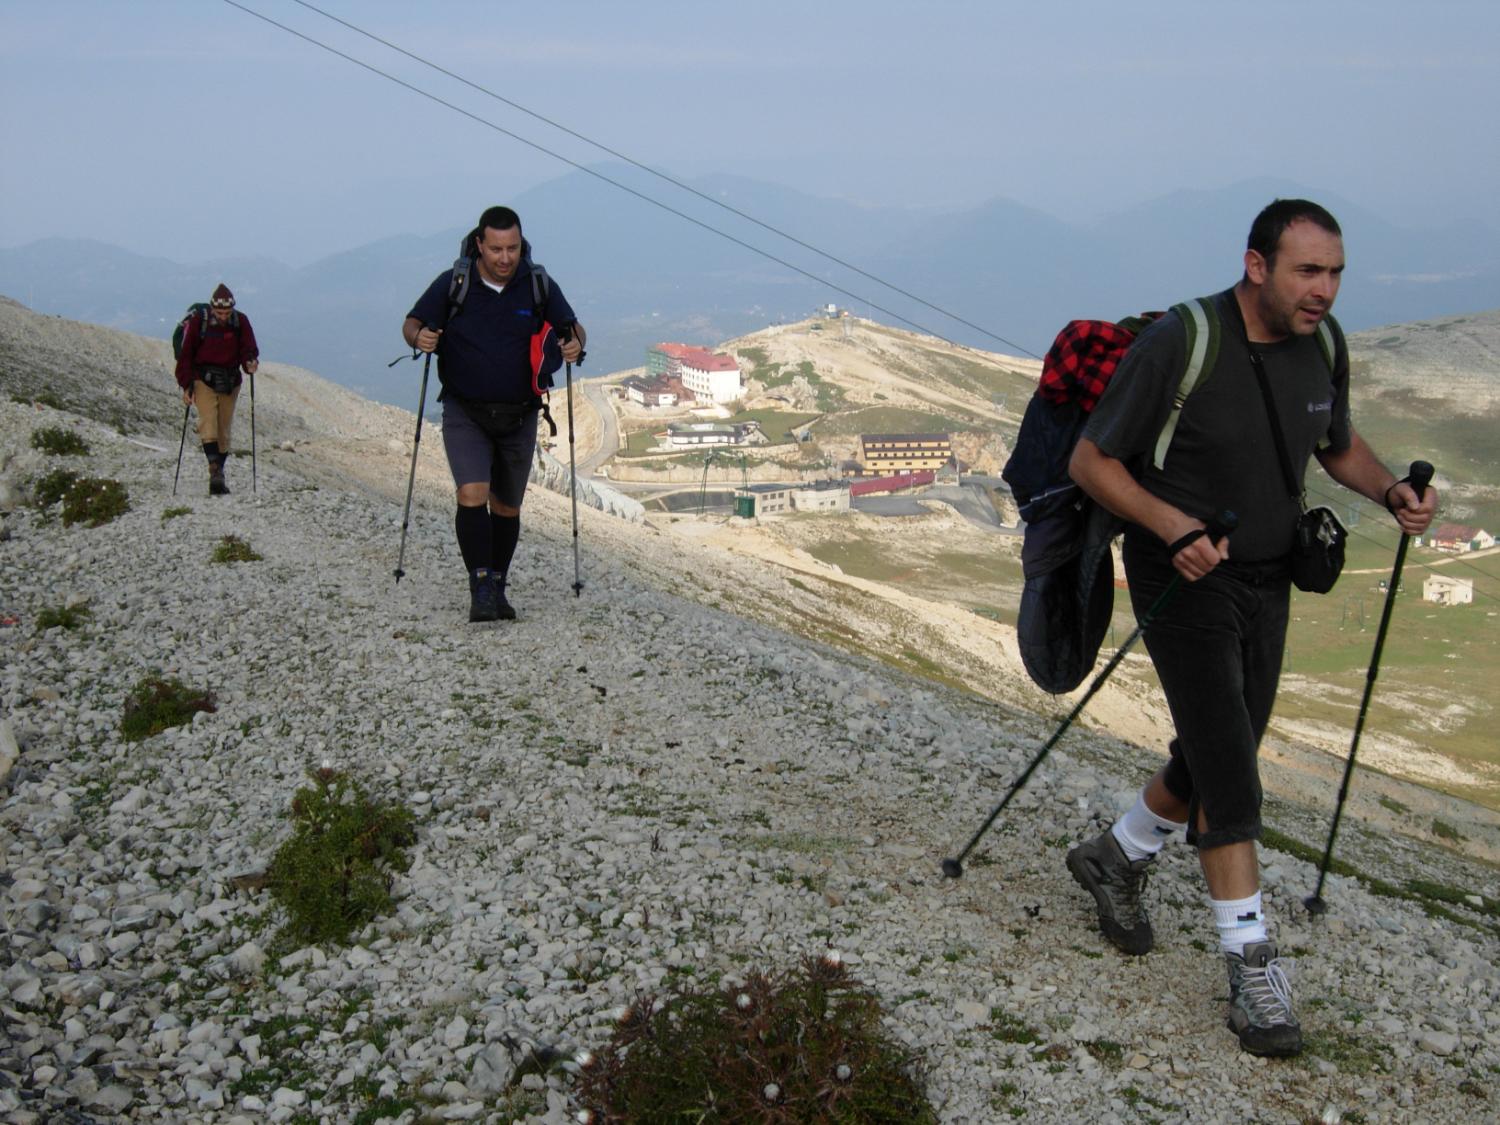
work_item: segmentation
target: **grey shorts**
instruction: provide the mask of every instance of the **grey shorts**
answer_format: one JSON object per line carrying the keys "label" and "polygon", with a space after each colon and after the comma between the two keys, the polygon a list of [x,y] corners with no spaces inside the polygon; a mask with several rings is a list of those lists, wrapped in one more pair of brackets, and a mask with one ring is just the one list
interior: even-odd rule
{"label": "grey shorts", "polygon": [[525,411],[513,430],[493,436],[485,431],[458,401],[448,397],[444,402],[442,433],[445,450],[456,487],[488,481],[491,494],[499,503],[519,509],[524,496],[536,447],[538,410]]}

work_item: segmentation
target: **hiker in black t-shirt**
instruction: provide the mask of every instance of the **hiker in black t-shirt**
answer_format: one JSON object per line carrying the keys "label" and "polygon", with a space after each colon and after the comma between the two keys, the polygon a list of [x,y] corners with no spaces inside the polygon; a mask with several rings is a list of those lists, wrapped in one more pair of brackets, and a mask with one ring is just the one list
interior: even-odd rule
{"label": "hiker in black t-shirt", "polygon": [[453,271],[446,271],[435,279],[409,312],[402,328],[407,344],[424,353],[436,352],[444,406],[442,425],[444,446],[457,490],[456,535],[470,582],[470,621],[491,621],[516,617],[504,593],[509,569],[519,539],[520,511],[535,450],[538,417],[543,405],[535,384],[537,361],[531,351],[539,322],[562,331],[561,358],[572,364],[582,356],[586,333],[557,285],[532,286],[533,267],[517,213],[506,207],[491,207],[483,213],[474,233],[473,270],[459,310],[449,317]]}
{"label": "hiker in black t-shirt", "polygon": [[[1251,228],[1241,281],[1212,299],[1223,327],[1213,368],[1185,400],[1165,461],[1135,477],[1127,466],[1146,461],[1169,413],[1184,365],[1188,333],[1181,317],[1171,312],[1148,327],[1130,347],[1077,443],[1068,471],[1096,502],[1127,521],[1123,558],[1136,615],[1146,614],[1177,576],[1182,580],[1143,632],[1176,726],[1168,763],[1145,786],[1134,807],[1101,836],[1069,851],[1067,868],[1096,901],[1101,931],[1124,953],[1145,954],[1155,940],[1140,897],[1147,870],[1165,841],[1181,830],[1197,848],[1230,977],[1229,1023],[1246,1050],[1261,1055],[1296,1055],[1303,1045],[1284,970],[1262,914],[1256,844],[1262,828],[1257,752],[1273,707],[1287,630],[1293,530],[1302,506],[1289,491],[1251,351],[1259,353],[1298,484],[1313,455],[1336,482],[1388,508],[1406,535],[1425,530],[1438,500],[1431,488],[1422,497],[1383,466],[1349,421],[1347,351],[1337,330],[1332,369],[1315,338],[1337,296],[1345,261],[1340,228],[1328,211],[1305,200],[1278,200],[1262,211]],[[1212,542],[1204,533],[1208,517],[1226,507],[1240,517],[1234,539]]]}

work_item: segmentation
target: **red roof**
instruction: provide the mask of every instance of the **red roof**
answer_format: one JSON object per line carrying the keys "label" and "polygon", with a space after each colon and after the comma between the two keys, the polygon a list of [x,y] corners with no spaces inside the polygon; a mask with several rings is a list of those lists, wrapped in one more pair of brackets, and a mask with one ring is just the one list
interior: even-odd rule
{"label": "red roof", "polygon": [[1455,523],[1444,523],[1437,527],[1430,538],[1436,540],[1469,542],[1477,538],[1480,533],[1480,529]]}

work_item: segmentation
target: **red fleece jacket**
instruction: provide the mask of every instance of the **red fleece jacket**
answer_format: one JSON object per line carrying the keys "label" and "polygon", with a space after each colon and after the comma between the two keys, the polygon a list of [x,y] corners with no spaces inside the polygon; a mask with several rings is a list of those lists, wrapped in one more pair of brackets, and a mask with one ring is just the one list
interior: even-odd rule
{"label": "red fleece jacket", "polygon": [[184,390],[190,389],[200,369],[210,366],[228,368],[236,371],[236,386],[240,381],[239,370],[242,365],[258,358],[258,348],[250,322],[244,314],[236,312],[237,327],[220,326],[209,317],[206,327],[202,316],[194,316],[189,319],[183,335],[182,350],[176,366],[176,380]]}

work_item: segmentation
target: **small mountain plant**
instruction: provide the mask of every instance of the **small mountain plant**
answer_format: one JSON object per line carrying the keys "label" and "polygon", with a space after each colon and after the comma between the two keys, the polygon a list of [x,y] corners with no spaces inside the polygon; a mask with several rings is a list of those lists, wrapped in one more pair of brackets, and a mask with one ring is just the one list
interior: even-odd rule
{"label": "small mountain plant", "polygon": [[623,1011],[609,1044],[596,1055],[582,1057],[576,1093],[581,1108],[576,1120],[592,1125],[647,1121],[820,1123],[914,1125],[936,1122],[912,1054],[885,1034],[878,998],[850,975],[836,955],[805,958],[797,969],[774,976],[755,971],[741,984],[718,991],[686,991],[665,999],[644,994]]}
{"label": "small mountain plant", "polygon": [[40,509],[46,509],[61,501],[81,477],[77,472],[66,469],[57,469],[49,472],[36,480],[32,490],[35,506]]}
{"label": "small mountain plant", "polygon": [[77,481],[65,494],[62,501],[62,521],[66,527],[81,523],[89,527],[98,527],[115,519],[130,510],[128,492],[118,480],[97,478],[84,478]]}
{"label": "small mountain plant", "polygon": [[262,560],[263,556],[253,550],[249,542],[231,534],[223,537],[213,553],[212,561],[216,563],[249,562]]}
{"label": "small mountain plant", "polygon": [[89,455],[90,448],[86,441],[74,431],[60,426],[50,426],[33,431],[30,437],[30,443],[32,447],[50,455]]}
{"label": "small mountain plant", "polygon": [[375,800],[349,775],[326,766],[310,771],[311,784],[297,790],[288,812],[293,824],[292,836],[278,849],[267,871],[267,886],[288,915],[281,937],[297,946],[325,942],[346,943],[352,934],[393,907],[393,873],[410,867],[405,848],[415,842],[414,814],[400,803]]}
{"label": "small mountain plant", "polygon": [[197,712],[214,712],[216,707],[212,692],[190,688],[176,679],[151,675],[142,679],[126,699],[121,726],[122,737],[127,741],[140,741],[170,728],[190,723]]}

